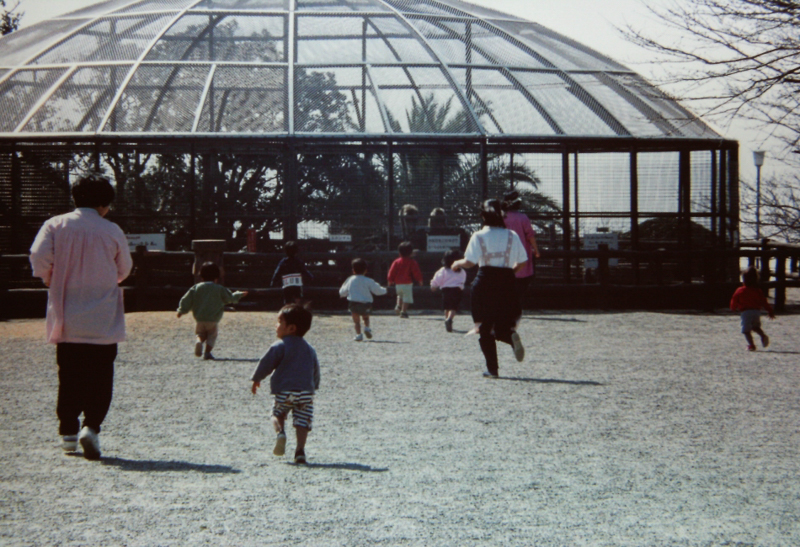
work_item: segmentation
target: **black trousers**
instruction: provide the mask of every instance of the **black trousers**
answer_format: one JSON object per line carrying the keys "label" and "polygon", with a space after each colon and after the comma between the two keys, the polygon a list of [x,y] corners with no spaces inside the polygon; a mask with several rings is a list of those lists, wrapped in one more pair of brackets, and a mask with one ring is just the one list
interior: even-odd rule
{"label": "black trousers", "polygon": [[83,425],[99,433],[111,403],[113,392],[114,364],[117,353],[117,344],[106,345],[67,343],[58,343],[57,348],[57,362],[59,369],[59,383],[57,409],[57,415],[60,421],[59,430],[60,435],[76,435],[80,429],[79,418],[82,412],[84,417]]}
{"label": "black trousers", "polygon": [[479,343],[485,358],[488,372],[498,375],[498,361],[496,341],[512,344],[511,335],[517,321],[522,314],[513,271],[509,268],[481,267],[473,283],[472,300],[472,316],[474,321],[481,324],[479,328]]}

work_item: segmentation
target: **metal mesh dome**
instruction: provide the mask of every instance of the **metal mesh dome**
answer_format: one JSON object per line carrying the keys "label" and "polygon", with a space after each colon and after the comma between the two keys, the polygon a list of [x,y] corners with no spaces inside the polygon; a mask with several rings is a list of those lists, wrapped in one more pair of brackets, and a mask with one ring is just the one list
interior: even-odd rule
{"label": "metal mesh dome", "polygon": [[19,139],[27,136],[290,135],[448,135],[692,139],[720,139],[705,124],[631,70],[584,46],[532,22],[457,0],[111,0],[31,26],[0,40],[0,137]]}

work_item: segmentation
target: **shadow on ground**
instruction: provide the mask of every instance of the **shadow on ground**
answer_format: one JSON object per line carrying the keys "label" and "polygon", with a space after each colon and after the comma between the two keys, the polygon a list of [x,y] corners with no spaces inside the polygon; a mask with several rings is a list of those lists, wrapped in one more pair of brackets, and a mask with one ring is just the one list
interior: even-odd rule
{"label": "shadow on ground", "polygon": [[126,471],[153,472],[168,472],[175,471],[186,472],[215,473],[240,473],[240,471],[229,466],[197,464],[179,461],[134,460],[119,458],[102,458],[102,465],[114,466]]}

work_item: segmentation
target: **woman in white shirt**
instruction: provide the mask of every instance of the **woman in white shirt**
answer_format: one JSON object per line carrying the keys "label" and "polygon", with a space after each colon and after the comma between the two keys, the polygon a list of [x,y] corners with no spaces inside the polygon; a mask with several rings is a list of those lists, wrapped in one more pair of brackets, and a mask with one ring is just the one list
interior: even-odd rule
{"label": "woman in white shirt", "polygon": [[480,335],[480,346],[486,360],[487,370],[483,376],[497,379],[499,371],[496,342],[498,340],[512,345],[516,359],[521,362],[524,357],[524,348],[515,329],[522,312],[515,287],[515,273],[523,268],[528,258],[524,246],[516,233],[506,228],[500,202],[495,199],[484,201],[481,208],[481,215],[484,227],[472,235],[463,258],[452,265],[453,271],[479,266],[479,271],[472,285],[472,316]]}

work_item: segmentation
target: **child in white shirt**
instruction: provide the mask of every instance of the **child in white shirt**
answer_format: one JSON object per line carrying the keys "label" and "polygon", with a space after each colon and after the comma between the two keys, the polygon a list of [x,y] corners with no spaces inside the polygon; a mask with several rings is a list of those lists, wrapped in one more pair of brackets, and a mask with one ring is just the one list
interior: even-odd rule
{"label": "child in white shirt", "polygon": [[445,327],[448,333],[453,331],[453,320],[459,309],[459,306],[462,298],[464,285],[466,280],[466,273],[463,269],[458,272],[454,272],[451,268],[452,264],[461,257],[461,253],[455,249],[445,252],[442,262],[443,266],[436,272],[430,283],[432,291],[441,289],[442,293],[443,307],[445,314]]}
{"label": "child in white shirt", "polygon": [[[387,290],[372,279],[365,276],[367,269],[367,262],[360,258],[356,258],[352,262],[353,275],[348,278],[339,290],[340,297],[348,299],[348,308],[351,313],[354,324],[356,335],[353,340],[358,342],[362,341],[364,336],[371,340],[372,334],[370,326],[370,314],[372,310],[373,295],[381,296],[386,294]],[[361,332],[361,321],[363,317],[364,333]]]}

